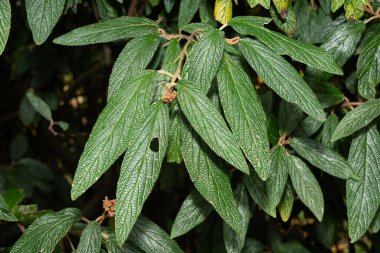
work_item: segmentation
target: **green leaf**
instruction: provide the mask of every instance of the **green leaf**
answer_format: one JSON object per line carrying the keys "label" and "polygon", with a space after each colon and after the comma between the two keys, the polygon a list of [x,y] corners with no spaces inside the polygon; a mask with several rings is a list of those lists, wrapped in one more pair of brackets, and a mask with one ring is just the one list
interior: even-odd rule
{"label": "green leaf", "polygon": [[111,99],[99,117],[92,131],[79,161],[73,182],[71,195],[72,199],[76,199],[100,178],[100,177],[116,160],[127,148],[130,137],[132,127],[143,113],[145,108],[149,106],[151,95],[154,89],[155,83],[155,73],[152,71],[145,71],[125,85],[121,86],[119,94]]}
{"label": "green leaf", "polygon": [[11,25],[11,6],[9,0],[4,0],[0,2],[0,56],[4,50],[9,36]]}
{"label": "green leaf", "polygon": [[242,222],[233,196],[230,179],[227,173],[224,169],[226,165],[220,158],[216,156],[199,136],[190,126],[187,122],[183,122],[182,126],[181,143],[181,147],[184,161],[188,172],[192,181],[199,192],[215,209],[225,222],[236,231],[240,231]]}
{"label": "green leaf", "polygon": [[53,42],[57,44],[71,46],[76,46],[100,43],[104,43],[114,41],[120,39],[138,37],[146,35],[157,32],[158,27],[159,28],[157,23],[149,19],[140,17],[121,17],[113,19],[107,20],[103,22],[92,24],[75,29],[53,40]]}
{"label": "green leaf", "polygon": [[[14,189],[9,189],[2,193],[3,198],[7,205],[10,210],[14,208],[22,202],[25,198],[26,197],[23,189],[13,188]],[[34,167],[33,169],[35,169]]]}
{"label": "green leaf", "polygon": [[247,1],[251,8],[255,8],[254,7],[259,4],[264,7],[264,8],[269,9],[270,5],[270,0],[249,0]]}
{"label": "green leaf", "polygon": [[101,230],[99,224],[95,221],[91,221],[86,227],[83,231],[77,248],[76,253],[86,253],[88,252],[99,253],[101,248],[101,241],[102,239],[101,234]]}
{"label": "green leaf", "polygon": [[380,204],[380,189],[379,185],[380,179],[380,136],[375,124],[362,130],[353,140],[351,144],[348,160],[355,172],[362,180],[360,181],[348,180],[346,185],[348,224],[348,231],[352,243],[356,241],[366,232],[375,216]]}
{"label": "green leaf", "polygon": [[304,118],[303,111],[295,104],[290,103],[285,100],[282,100],[280,104],[279,111],[279,132],[280,136],[287,136],[291,134],[297,127],[303,118]]}
{"label": "green leaf", "polygon": [[197,190],[193,190],[187,197],[182,204],[180,209],[177,214],[172,227],[170,237],[173,238],[180,236],[187,233],[198,225],[205,221],[210,214],[213,209],[211,205],[201,196]]}
{"label": "green leaf", "polygon": [[161,37],[158,34],[154,33],[140,37],[138,37],[133,39],[127,44],[119,55],[113,67],[109,82],[108,93],[108,100],[113,96],[119,93],[121,86],[128,84],[128,81],[132,79],[147,67],[159,45]]}
{"label": "green leaf", "polygon": [[249,200],[249,197],[243,184],[239,184],[237,188],[235,189],[234,193],[234,197],[237,203],[239,213],[242,218],[242,225],[241,232],[237,233],[224,223],[223,226],[223,230],[224,242],[226,249],[227,253],[241,252],[242,248],[243,248],[248,228],[252,213]]}
{"label": "green leaf", "polygon": [[38,45],[40,45],[45,42],[48,37],[57,23],[64,9],[66,0],[26,0],[25,3],[26,10],[28,23],[31,29],[35,43]]}
{"label": "green leaf", "polygon": [[280,202],[285,190],[286,185],[288,177],[288,159],[286,158],[287,154],[286,153],[286,149],[282,146],[276,146],[273,150],[271,156],[271,171],[272,173],[266,182],[266,189],[269,201],[271,208],[275,209]]}
{"label": "green leaf", "polygon": [[331,8],[332,12],[335,12],[344,4],[345,0],[331,0]]}
{"label": "green leaf", "polygon": [[248,34],[250,29],[250,26],[254,26],[261,27],[269,23],[272,19],[267,17],[255,16],[235,16],[237,17],[233,17],[230,21],[229,23],[235,30],[235,26],[239,31],[238,32],[242,34]]}
{"label": "green leaf", "polygon": [[292,135],[292,136],[301,137],[309,137],[316,133],[324,123],[320,122],[309,116],[302,121],[300,123],[295,130]]}
{"label": "green leaf", "polygon": [[29,144],[28,143],[28,139],[26,135],[22,133],[18,133],[15,137],[14,136],[10,145],[10,155],[12,159],[13,160],[17,160],[23,157],[27,151],[28,149]]}
{"label": "green leaf", "polygon": [[242,251],[242,253],[263,253],[265,248],[263,244],[259,241],[255,240],[256,239],[247,238],[245,241],[244,247]]}
{"label": "green leaf", "polygon": [[46,119],[50,121],[51,119],[52,121],[52,115],[51,110],[48,104],[41,98],[34,94],[34,92],[30,90],[26,94],[26,96],[29,102],[35,111],[36,111],[40,114]]}
{"label": "green leaf", "polygon": [[239,44],[244,56],[252,67],[265,82],[271,88],[281,97],[291,103],[295,103],[306,113],[319,121],[325,121],[325,115],[322,108],[313,92],[297,72],[287,61],[267,47],[259,42],[251,39],[241,39]]}
{"label": "green leaf", "polygon": [[184,114],[189,121],[191,125],[202,138],[214,152],[235,167],[245,173],[249,173],[249,170],[237,141],[229,129],[223,118],[203,92],[188,82],[181,80],[178,85],[178,93],[177,97],[181,108]]}
{"label": "green leaf", "polygon": [[326,213],[322,221],[315,224],[315,233],[320,242],[321,242],[326,249],[330,249],[333,246],[336,229],[336,222],[335,217]]}
{"label": "green leaf", "polygon": [[311,210],[319,221],[321,221],[323,216],[324,210],[324,201],[322,192],[319,184],[313,174],[302,160],[294,156],[289,156],[289,172],[292,183],[294,188],[302,202]]}
{"label": "green leaf", "polygon": [[233,21],[231,25],[236,31],[244,35],[252,35],[256,37],[263,43],[277,53],[283,55],[289,55],[293,60],[301,62],[309,66],[334,74],[343,75],[343,73],[339,66],[335,63],[331,55],[322,49],[313,45],[301,42],[279,33],[271,31],[261,26],[256,25],[253,23],[249,23],[237,24]]}
{"label": "green leaf", "polygon": [[166,12],[170,13],[173,8],[176,1],[177,0],[164,0],[164,4]]}
{"label": "green leaf", "polygon": [[15,215],[11,213],[7,204],[3,198],[1,194],[0,195],[0,220],[8,221],[9,222],[13,222],[17,221],[17,219]]}
{"label": "green leaf", "polygon": [[335,142],[333,142],[331,141],[332,135],[338,125],[339,121],[337,116],[333,113],[331,113],[325,122],[321,133],[321,143],[326,146],[332,149],[335,149],[336,147]]}
{"label": "green leaf", "polygon": [[249,176],[245,175],[243,181],[250,195],[257,205],[262,209],[268,214],[273,217],[276,218],[276,212],[275,208],[272,207],[266,191],[266,187],[265,182],[261,180],[255,172],[251,170],[251,174]]}
{"label": "green leaf", "polygon": [[358,179],[355,175],[349,163],[340,154],[333,150],[311,139],[303,138],[292,138],[290,144],[290,145],[298,154],[304,158],[309,162],[316,167],[329,174],[338,178],[345,179],[351,178]]}
{"label": "green leaf", "polygon": [[225,116],[233,133],[236,137],[245,154],[255,169],[258,174],[263,180],[267,179],[270,172],[270,165],[269,144],[266,126],[266,119],[264,111],[259,98],[255,92],[254,87],[248,75],[239,64],[239,62],[234,61],[232,57],[226,54],[219,69],[217,76],[219,92],[222,105]]}
{"label": "green leaf", "polygon": [[189,55],[186,68],[187,75],[186,79],[190,80],[195,84],[206,94],[210,87],[211,83],[218,71],[223,56],[224,44],[225,46],[223,33],[217,29],[208,29],[205,33],[199,41],[199,42],[195,44],[192,50]]}
{"label": "green leaf", "polygon": [[326,82],[308,78],[307,82],[319,101],[323,108],[327,108],[341,103],[344,99],[344,94],[336,87],[332,84]]}
{"label": "green leaf", "polygon": [[25,96],[24,96],[21,101],[19,106],[19,110],[18,111],[20,119],[24,126],[28,126],[34,121],[36,114],[36,112],[31,105],[27,97]]}
{"label": "green leaf", "polygon": [[348,136],[371,123],[372,121],[380,115],[380,99],[374,99],[363,103],[345,115],[344,117],[339,123],[334,132],[332,136],[331,141],[335,141],[344,137]]}
{"label": "green leaf", "polygon": [[180,0],[180,4],[178,18],[178,25],[179,29],[182,29],[183,27],[184,26],[191,22],[191,21],[198,10],[200,5],[201,0]]}
{"label": "green leaf", "polygon": [[377,212],[377,213],[374,218],[370,226],[370,230],[374,233],[378,233],[380,230],[380,207],[378,211]]}
{"label": "green leaf", "polygon": [[285,190],[281,199],[278,206],[279,213],[281,217],[281,219],[285,222],[287,222],[291,214],[292,208],[293,208],[294,198],[294,197],[291,184],[288,180],[288,182],[286,185]]}
{"label": "green leaf", "polygon": [[32,225],[29,226],[26,231],[18,240],[13,246],[10,253],[34,253],[41,252],[52,253],[54,250],[57,244],[67,233],[73,224],[77,222],[80,218],[81,214],[79,210],[74,208],[68,208],[58,212],[45,215],[35,220]]}
{"label": "green leaf", "polygon": [[117,186],[117,191],[116,196],[117,202],[116,207],[115,228],[117,240],[120,245],[126,240],[134,224],[140,213],[144,203],[152,190],[160,172],[162,162],[164,158],[168,144],[169,126],[169,116],[168,107],[159,101],[157,104],[153,104],[146,110],[146,114],[134,127],[131,134],[131,139],[121,167],[121,170]]}
{"label": "green leaf", "polygon": [[223,24],[227,24],[232,17],[232,0],[216,0],[215,3],[214,14],[215,20],[216,20]]}
{"label": "green leaf", "polygon": [[183,253],[183,252],[174,240],[170,239],[169,235],[157,225],[150,220],[143,216],[140,216],[137,221],[131,232],[129,239],[130,241],[143,250],[147,253]]}
{"label": "green leaf", "polygon": [[380,37],[379,32],[380,34],[379,28],[377,33],[372,36],[367,42],[363,48],[361,53],[359,56],[357,64],[357,77],[359,81],[358,86],[358,90],[360,94],[367,99],[374,98],[376,94],[376,90],[375,88],[380,81]]}
{"label": "green leaf", "polygon": [[69,123],[62,121],[58,121],[54,122],[54,124],[60,127],[63,131],[67,131],[68,130],[70,126]]}
{"label": "green leaf", "polygon": [[[178,60],[180,55],[181,49],[180,45],[178,41],[179,40],[171,40],[166,47],[165,55],[163,59],[162,68],[162,70],[164,70],[170,73],[174,74],[176,71],[177,67],[179,63]],[[167,80],[170,81],[170,79]]]}
{"label": "green leaf", "polygon": [[205,24],[211,25],[212,27],[216,27],[218,23],[217,22],[214,18],[214,3],[210,1],[201,1],[199,8],[199,14],[201,22]]}
{"label": "green leaf", "polygon": [[167,153],[167,162],[175,162],[179,165],[182,161],[181,145],[180,141],[181,129],[181,126],[179,109],[179,105],[177,101],[174,102],[171,107],[172,109],[170,113],[170,131],[168,148]]}

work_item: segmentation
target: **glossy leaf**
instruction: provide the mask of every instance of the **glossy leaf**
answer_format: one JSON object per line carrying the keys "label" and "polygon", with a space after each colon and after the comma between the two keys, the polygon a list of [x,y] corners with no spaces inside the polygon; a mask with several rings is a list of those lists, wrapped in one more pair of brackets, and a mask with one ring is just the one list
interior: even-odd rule
{"label": "glossy leaf", "polygon": [[292,184],[299,197],[304,204],[311,210],[319,221],[321,221],[323,216],[324,210],[324,201],[322,192],[319,184],[313,174],[302,160],[294,156],[289,156],[289,172]]}
{"label": "glossy leaf", "polygon": [[223,56],[224,44],[224,38],[222,32],[217,29],[211,29],[206,31],[198,43],[196,43],[191,52],[188,59],[186,68],[187,74],[187,79],[191,81],[195,84],[206,94],[211,86],[211,83],[217,73]]}
{"label": "glossy leaf", "polygon": [[181,29],[186,25],[191,22],[191,21],[198,10],[201,0],[180,0],[180,4],[178,18],[178,27]]}
{"label": "glossy leaf", "polygon": [[282,100],[280,104],[279,111],[279,132],[280,136],[287,136],[291,134],[297,127],[301,121],[304,117],[303,111],[296,105],[288,102],[284,100]]}
{"label": "glossy leaf", "polygon": [[242,248],[243,248],[248,228],[252,213],[248,194],[243,184],[241,184],[234,190],[234,197],[237,203],[238,208],[240,215],[242,218],[242,225],[241,232],[237,233],[224,223],[223,228],[224,243],[226,248],[227,253],[241,252]]}
{"label": "glossy leaf", "polygon": [[177,214],[172,227],[170,237],[173,238],[180,236],[188,232],[198,225],[205,221],[210,214],[213,209],[211,205],[203,198],[197,190],[193,190],[187,197],[182,204],[180,209]]}
{"label": "glossy leaf", "polygon": [[120,17],[113,19],[108,20],[98,23],[92,24],[75,29],[68,33],[56,38],[53,42],[57,44],[71,46],[76,46],[100,43],[104,43],[114,41],[120,39],[131,38],[138,37],[150,34],[156,32],[159,27],[157,23],[149,19],[140,17]]}
{"label": "glossy leaf", "polygon": [[99,253],[101,248],[101,241],[102,239],[101,234],[101,230],[99,224],[95,221],[90,222],[83,231],[81,235],[79,243],[77,248],[76,253],[86,253],[88,252]]}
{"label": "glossy leaf", "polygon": [[354,173],[349,163],[340,154],[333,150],[311,139],[303,138],[292,138],[290,144],[290,145],[298,154],[304,158],[313,165],[318,168],[329,174],[338,178],[344,179],[353,178],[357,180],[359,179]]}
{"label": "glossy leaf", "polygon": [[130,241],[143,250],[147,253],[183,253],[183,252],[174,240],[170,239],[169,235],[157,225],[150,220],[143,216],[140,216],[137,221],[131,232],[129,239]]}
{"label": "glossy leaf", "polygon": [[68,208],[61,211],[55,213],[47,214],[35,220],[32,225],[29,226],[26,231],[13,246],[10,252],[13,253],[34,253],[41,252],[52,253],[54,250],[57,244],[67,233],[73,224],[77,222],[81,215],[80,210],[72,208]]}
{"label": "glossy leaf", "polygon": [[216,20],[223,24],[227,24],[232,17],[232,0],[216,0],[215,3],[214,15],[215,19]]}
{"label": "glossy leaf", "polygon": [[278,206],[279,213],[281,217],[281,219],[285,222],[287,222],[290,217],[293,206],[294,200],[294,196],[292,190],[292,186],[289,180],[285,188],[285,190],[281,199]]}
{"label": "glossy leaf", "polygon": [[44,118],[48,120],[52,120],[52,115],[51,110],[49,106],[43,99],[36,95],[35,95],[33,91],[28,91],[26,94],[26,96],[33,109],[43,116]]}
{"label": "glossy leaf", "polygon": [[78,164],[73,183],[71,195],[72,199],[76,199],[100,178],[100,177],[116,160],[127,148],[128,143],[130,139],[131,129],[144,111],[149,106],[151,95],[155,85],[155,73],[152,71],[146,71],[136,78],[121,87],[118,95],[111,99],[99,117],[96,123],[87,142]]}
{"label": "glossy leaf", "polygon": [[9,221],[7,222],[12,222],[17,221],[17,219],[15,215],[10,212],[8,205],[3,198],[1,194],[0,195],[0,220]]}
{"label": "glossy leaf", "polygon": [[191,125],[202,138],[215,153],[220,156],[236,168],[245,173],[250,173],[244,157],[236,140],[222,117],[217,110],[212,104],[210,100],[198,89],[188,82],[181,81],[178,86],[179,89],[177,97],[181,108],[184,114],[189,121]]}
{"label": "glossy leaf", "polygon": [[116,205],[115,228],[117,240],[120,245],[127,239],[130,232],[140,213],[144,203],[151,192],[160,172],[162,162],[164,158],[168,144],[169,126],[169,115],[168,108],[163,103],[159,102],[158,104],[152,104],[146,111],[145,115],[133,128],[131,135],[131,141],[129,142],[128,149],[124,157],[118,182],[116,196],[117,201]]}
{"label": "glossy leaf", "polygon": [[348,224],[348,231],[352,243],[356,241],[366,232],[375,216],[380,204],[380,189],[379,185],[380,179],[380,136],[375,124],[362,130],[352,141],[349,154],[349,162],[355,171],[356,175],[363,179],[360,181],[348,180],[346,185]]}
{"label": "glossy leaf", "polygon": [[239,62],[233,60],[231,56],[225,55],[217,75],[218,85],[220,97],[222,103],[224,114],[233,132],[241,146],[245,154],[253,166],[260,177],[265,181],[270,173],[270,165],[269,144],[266,126],[266,119],[264,111],[257,94],[255,93],[253,85],[248,75],[239,64]]}
{"label": "glossy leaf", "polygon": [[154,54],[156,50],[159,45],[161,37],[158,34],[155,33],[140,37],[138,37],[133,39],[127,44],[119,55],[113,67],[109,82],[108,93],[108,100],[120,92],[120,86],[127,85],[129,80],[133,79],[135,77],[143,70],[144,70],[152,59]]}
{"label": "glossy leaf", "polygon": [[334,132],[332,136],[331,141],[335,141],[344,137],[348,136],[371,123],[372,121],[380,115],[380,99],[375,99],[365,102],[353,110],[346,114],[342,120],[339,123]]}
{"label": "glossy leaf", "polygon": [[241,39],[239,44],[244,56],[252,67],[265,82],[270,87],[281,97],[291,103],[295,103],[305,112],[314,118],[320,121],[325,121],[325,116],[323,110],[317,99],[309,87],[292,66],[287,61],[267,47],[259,42],[249,39]]}
{"label": "glossy leaf", "polygon": [[9,36],[11,25],[11,6],[9,0],[4,0],[0,2],[0,56],[4,50]]}

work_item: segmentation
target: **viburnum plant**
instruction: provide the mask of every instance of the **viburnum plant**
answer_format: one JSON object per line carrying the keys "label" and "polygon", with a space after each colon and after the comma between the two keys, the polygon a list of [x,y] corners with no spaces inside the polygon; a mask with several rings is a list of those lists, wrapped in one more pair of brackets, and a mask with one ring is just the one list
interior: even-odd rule
{"label": "viburnum plant", "polygon": [[[82,216],[80,210],[73,208],[46,214],[35,220],[15,244],[10,252],[53,252],[58,242],[71,230],[82,231],[76,252],[155,252],[183,252],[174,239],[185,234],[206,220],[214,210],[223,221],[224,248],[214,252],[260,252],[267,250],[259,242],[247,237],[250,225],[255,220],[254,209],[266,212],[261,217],[268,220],[278,215],[286,223],[291,216],[294,201],[304,203],[303,216],[310,211],[323,226],[324,247],[330,248],[336,226],[329,216],[325,222],[325,210],[333,208],[337,190],[342,192],[347,209],[348,234],[352,243],[380,230],[380,137],[378,127],[380,108],[376,85],[380,82],[380,3],[350,0],[315,1],[261,0],[247,0],[250,8],[261,5],[263,15],[232,16],[233,0],[181,0],[178,4],[173,0],[162,1],[163,8],[156,21],[142,17],[118,16],[109,17],[110,1],[96,1],[103,18],[100,22],[77,28],[53,40],[56,45],[79,46],[123,40],[126,44],[113,66],[109,80],[107,103],[97,120],[81,155],[72,184],[71,197],[74,201],[90,188],[119,158],[123,156],[115,200],[104,199],[105,212],[93,222]],[[169,234],[140,213],[158,178],[164,160],[186,170],[194,186],[180,207]],[[25,0],[26,15],[35,43],[39,45],[45,42],[68,4],[65,0]],[[0,53],[4,49],[10,27],[11,12],[9,0],[0,0]],[[271,239],[270,244],[272,252],[310,252],[299,243]],[[33,107],[53,124],[63,124],[54,122],[44,101],[30,91],[29,100]],[[0,197],[0,219],[13,222],[18,219]],[[114,228],[100,225],[108,217],[115,217]]]}

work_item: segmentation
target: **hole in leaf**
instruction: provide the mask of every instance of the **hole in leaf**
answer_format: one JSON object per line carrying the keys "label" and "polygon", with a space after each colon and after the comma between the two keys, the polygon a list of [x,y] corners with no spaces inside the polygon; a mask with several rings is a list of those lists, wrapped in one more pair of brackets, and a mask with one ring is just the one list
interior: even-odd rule
{"label": "hole in leaf", "polygon": [[159,139],[156,137],[152,139],[150,143],[150,147],[149,145],[150,150],[156,153],[159,151]]}

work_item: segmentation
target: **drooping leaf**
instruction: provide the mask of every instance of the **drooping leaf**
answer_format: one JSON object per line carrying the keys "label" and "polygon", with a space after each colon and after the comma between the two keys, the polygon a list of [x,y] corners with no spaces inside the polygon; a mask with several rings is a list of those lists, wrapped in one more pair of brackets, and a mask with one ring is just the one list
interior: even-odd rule
{"label": "drooping leaf", "polygon": [[184,161],[188,172],[193,183],[202,196],[211,204],[226,223],[236,231],[240,232],[242,220],[240,216],[234,199],[230,180],[228,174],[224,169],[226,165],[220,158],[216,156],[190,125],[186,122],[182,122],[181,147]]}
{"label": "drooping leaf", "polygon": [[287,36],[276,32],[271,31],[261,26],[258,26],[253,23],[240,23],[232,22],[231,25],[236,31],[244,35],[252,35],[256,37],[263,43],[270,48],[276,52],[282,55],[288,55],[295,60],[303,63],[309,66],[334,74],[343,75],[343,73],[339,66],[335,63],[331,55],[322,49],[313,45],[298,41]]}
{"label": "drooping leaf", "polygon": [[[380,29],[377,29],[377,33],[375,33],[363,48],[361,53],[359,56],[357,64],[357,77],[359,81],[358,88],[359,94],[368,99],[375,97],[376,91],[375,87],[380,81]],[[380,28],[379,26],[376,27]]]}
{"label": "drooping leaf", "polygon": [[113,96],[119,93],[120,87],[122,85],[128,85],[128,81],[132,79],[143,70],[145,69],[151,60],[160,42],[160,36],[156,33],[145,35],[146,36],[138,37],[133,39],[127,44],[119,55],[117,59],[114,64],[110,77],[108,91],[108,100]]}
{"label": "drooping leaf", "polygon": [[234,190],[234,197],[237,203],[238,208],[240,215],[242,218],[242,225],[241,232],[237,233],[224,223],[223,228],[224,243],[226,248],[227,253],[241,252],[242,248],[243,248],[249,224],[252,214],[251,208],[250,206],[249,197],[243,184],[241,184]]}
{"label": "drooping leaf", "polygon": [[215,3],[214,14],[215,20],[216,20],[223,24],[227,24],[232,17],[232,0],[216,0]]}
{"label": "drooping leaf", "polygon": [[25,3],[26,10],[28,23],[31,29],[35,43],[38,45],[44,43],[52,31],[54,27],[58,21],[64,9],[65,5],[65,0],[55,0],[57,1],[49,0],[26,0]]}
{"label": "drooping leaf", "polygon": [[180,3],[178,18],[178,25],[179,29],[182,29],[183,27],[184,26],[191,22],[191,21],[198,10],[201,0],[181,0]]}
{"label": "drooping leaf", "polygon": [[115,161],[127,148],[128,143],[130,139],[131,128],[143,113],[145,108],[149,106],[151,95],[155,85],[155,73],[152,71],[145,71],[125,85],[122,85],[118,95],[111,99],[99,117],[92,131],[79,161],[73,182],[71,195],[72,199],[76,199],[100,178],[100,177]]}
{"label": "drooping leaf", "polygon": [[203,92],[190,83],[183,80],[181,80],[178,85],[178,96],[177,96],[181,109],[191,125],[212,150],[218,155],[235,167],[245,173],[249,173],[249,170],[237,141],[227,126],[223,118]]}
{"label": "drooping leaf", "polygon": [[170,239],[169,235],[157,225],[147,218],[141,215],[137,220],[135,225],[132,230],[130,235],[129,240],[147,253],[183,253],[183,252],[174,240]]}
{"label": "drooping leaf", "polygon": [[162,162],[164,158],[168,144],[169,126],[169,114],[167,106],[160,102],[153,104],[146,110],[146,114],[133,128],[130,141],[121,168],[120,176],[118,182],[116,196],[117,201],[116,205],[115,228],[117,240],[121,245],[127,239],[130,232],[140,213],[144,203],[152,190],[155,183],[159,175]]}
{"label": "drooping leaf", "polygon": [[302,160],[297,157],[293,156],[288,156],[289,160],[289,172],[293,187],[297,193],[302,202],[311,210],[319,221],[321,221],[323,217],[324,209],[324,201],[322,192],[319,184],[317,180],[307,166]]}
{"label": "drooping leaf", "polygon": [[358,179],[355,175],[349,163],[340,154],[333,150],[311,139],[305,138],[292,138],[290,144],[290,145],[298,154],[304,158],[313,165],[318,168],[329,174],[338,178],[345,179],[351,178]]}
{"label": "drooping leaf", "polygon": [[304,117],[303,111],[295,104],[290,103],[285,100],[282,100],[280,104],[279,111],[279,132],[280,136],[287,136],[291,134],[297,127],[298,125]]}
{"label": "drooping leaf", "polygon": [[294,196],[292,190],[292,186],[290,182],[289,180],[286,186],[282,197],[280,202],[279,203],[278,208],[281,219],[285,222],[287,222],[291,214],[291,213],[293,206],[294,200]]}
{"label": "drooping leaf", "polygon": [[9,208],[7,204],[3,198],[1,194],[0,195],[0,220],[2,220],[10,222],[18,221],[17,220],[16,216],[9,211]]}
{"label": "drooping leaf", "polygon": [[33,108],[36,111],[46,119],[48,120],[52,120],[52,114],[51,110],[49,106],[43,99],[36,95],[35,94],[33,91],[28,91],[26,94],[26,96],[30,104]]}
{"label": "drooping leaf", "polygon": [[217,73],[223,56],[224,44],[224,40],[222,32],[217,29],[213,29],[207,30],[198,43],[196,43],[191,52],[188,59],[186,68],[187,74],[187,79],[191,81],[196,84],[206,95],[210,87],[213,79]]}
{"label": "drooping leaf", "polygon": [[4,0],[0,2],[0,55],[1,55],[5,48],[8,39],[11,26],[11,6],[9,0]]}
{"label": "drooping leaf", "polygon": [[324,123],[320,122],[309,116],[302,120],[293,133],[292,136],[301,137],[309,137],[316,133]]}
{"label": "drooping leaf", "polygon": [[287,61],[267,47],[259,42],[254,40],[245,38],[240,40],[240,48],[248,62],[257,73],[265,82],[270,87],[281,97],[291,103],[297,104],[302,110],[314,118],[320,121],[325,121],[325,116],[323,110],[317,99],[309,87],[293,67]]}
{"label": "drooping leaf", "polygon": [[326,146],[332,149],[335,149],[335,142],[333,142],[331,141],[332,135],[336,128],[339,122],[338,117],[333,113],[332,112],[324,123],[323,128],[321,134],[321,143]]}
{"label": "drooping leaf", "polygon": [[264,111],[259,99],[254,90],[254,87],[248,75],[239,64],[239,62],[235,61],[231,57],[226,54],[224,57],[217,76],[219,92],[223,108],[224,114],[233,132],[247,157],[260,177],[265,181],[270,173],[270,165],[269,144],[266,126],[266,119]]}
{"label": "drooping leaf", "polygon": [[102,239],[101,234],[101,230],[99,224],[95,221],[90,222],[83,231],[76,251],[78,253],[86,253],[88,252],[99,253],[101,248],[101,241]]}
{"label": "drooping leaf", "polygon": [[279,145],[275,147],[272,151],[271,158],[271,174],[266,183],[266,189],[269,201],[270,206],[275,209],[281,200],[281,199],[284,194],[284,192],[288,178],[288,161],[285,147]]}
{"label": "drooping leaf", "polygon": [[353,140],[351,145],[348,159],[357,176],[363,179],[360,181],[348,179],[346,186],[348,223],[348,229],[350,238],[352,243],[356,241],[366,232],[375,216],[380,204],[380,149],[380,136],[375,124],[362,130]]}
{"label": "drooping leaf", "polygon": [[197,190],[193,190],[187,197],[182,204],[180,209],[177,214],[172,227],[170,237],[173,238],[180,236],[187,233],[195,227],[203,222],[210,214],[213,209],[211,205],[203,198]]}
{"label": "drooping leaf", "polygon": [[67,233],[73,224],[77,222],[80,218],[81,214],[79,210],[74,208],[68,208],[58,212],[45,215],[35,220],[32,225],[29,226],[26,231],[18,240],[13,246],[10,252],[13,253],[34,253],[41,252],[52,253],[54,250],[57,244]]}
{"label": "drooping leaf", "polygon": [[344,137],[348,136],[371,123],[373,119],[377,118],[380,114],[380,99],[374,99],[363,103],[345,115],[344,117],[339,123],[332,135],[331,141],[335,141]]}
{"label": "drooping leaf", "polygon": [[138,37],[146,35],[153,33],[157,33],[157,29],[159,28],[157,23],[149,19],[140,17],[121,17],[113,19],[108,20],[98,23],[92,24],[75,29],[53,40],[53,42],[57,44],[71,46],[76,46],[100,43],[104,43],[121,39]]}

